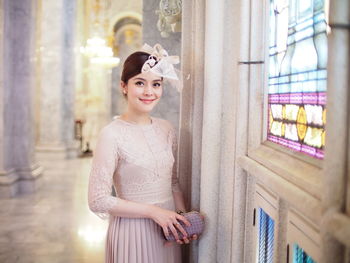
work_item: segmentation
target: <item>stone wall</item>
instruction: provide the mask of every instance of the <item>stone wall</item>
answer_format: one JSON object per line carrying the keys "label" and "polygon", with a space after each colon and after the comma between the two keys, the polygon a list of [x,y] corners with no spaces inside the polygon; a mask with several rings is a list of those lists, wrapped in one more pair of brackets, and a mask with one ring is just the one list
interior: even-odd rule
{"label": "stone wall", "polygon": [[[349,147],[349,43],[349,1],[333,1],[330,5],[330,26],[332,30],[328,37],[328,65],[326,154],[324,160],[311,160],[292,151],[266,142],[266,105],[268,54],[267,27],[269,2],[236,0],[217,3],[208,0],[185,1],[182,47],[184,76],[191,75],[184,82],[186,91],[182,95],[180,133],[180,155],[179,169],[190,194],[192,208],[201,210],[206,216],[206,229],[199,241],[191,244],[191,262],[209,263],[216,262],[256,262],[259,227],[259,208],[265,209],[274,222],[274,247],[273,262],[287,262],[289,248],[289,263],[292,259],[294,243],[298,243],[317,262],[348,262],[350,245],[348,230],[350,225],[348,184],[349,172],[345,170],[348,165]],[[347,246],[347,255],[343,252]]]}

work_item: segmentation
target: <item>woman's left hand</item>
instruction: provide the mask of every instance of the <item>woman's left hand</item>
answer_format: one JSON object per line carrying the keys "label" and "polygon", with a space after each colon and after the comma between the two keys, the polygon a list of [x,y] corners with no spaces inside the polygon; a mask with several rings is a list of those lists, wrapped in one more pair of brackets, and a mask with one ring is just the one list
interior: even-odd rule
{"label": "woman's left hand", "polygon": [[[181,240],[175,241],[179,244],[189,244],[191,241],[199,239],[198,238],[198,236],[197,235],[193,235],[193,236],[189,238],[185,238]],[[167,246],[169,246],[175,242],[169,241],[165,241],[164,245]]]}
{"label": "woman's left hand", "polygon": [[198,238],[198,236],[196,235],[194,235],[189,238],[185,238],[182,240],[178,240],[177,243],[180,244],[189,244],[191,241],[199,239]]}

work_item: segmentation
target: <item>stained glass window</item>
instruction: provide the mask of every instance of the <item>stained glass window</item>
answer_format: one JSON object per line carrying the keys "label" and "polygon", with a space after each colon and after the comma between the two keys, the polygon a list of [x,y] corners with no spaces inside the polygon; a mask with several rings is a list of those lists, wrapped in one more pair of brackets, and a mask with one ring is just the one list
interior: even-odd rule
{"label": "stained glass window", "polygon": [[296,244],[294,244],[293,251],[293,263],[317,263],[309,256],[308,256],[306,252]]}
{"label": "stained glass window", "polygon": [[327,50],[326,19],[324,9],[324,0],[270,0],[270,35],[268,88],[268,129],[267,140],[271,141],[322,160],[324,156],[326,114],[326,83],[327,73],[326,69],[327,59]]}
{"label": "stained glass window", "polygon": [[258,252],[258,262],[261,263],[272,263],[273,261],[274,239],[274,220],[261,208],[259,208],[259,234],[258,239],[259,237]]}

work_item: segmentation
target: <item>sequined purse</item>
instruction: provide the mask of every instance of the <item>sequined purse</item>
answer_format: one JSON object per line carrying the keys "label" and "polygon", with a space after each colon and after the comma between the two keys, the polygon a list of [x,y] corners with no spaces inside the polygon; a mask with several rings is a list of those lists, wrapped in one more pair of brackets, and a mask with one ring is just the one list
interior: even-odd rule
{"label": "sequined purse", "polygon": [[[185,223],[180,220],[179,221],[179,222],[188,234],[188,237],[195,235],[199,236],[203,231],[205,226],[204,217],[203,215],[196,211],[190,211],[192,212],[182,213],[180,214],[185,217],[190,223],[191,225],[186,227]],[[167,238],[164,234],[164,238],[168,241],[174,241],[176,240],[172,232],[170,230],[168,235]],[[179,239],[183,239],[183,235],[177,228]]]}

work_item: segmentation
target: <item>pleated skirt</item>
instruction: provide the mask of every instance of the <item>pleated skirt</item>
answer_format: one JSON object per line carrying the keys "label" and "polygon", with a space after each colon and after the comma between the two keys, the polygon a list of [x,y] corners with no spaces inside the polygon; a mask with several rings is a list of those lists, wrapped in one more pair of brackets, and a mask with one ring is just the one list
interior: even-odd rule
{"label": "pleated skirt", "polygon": [[106,242],[105,262],[108,263],[181,263],[181,252],[180,245],[174,242],[169,246],[164,246],[164,240],[161,227],[152,220],[145,218],[131,218],[115,217],[111,216],[110,219]]}

